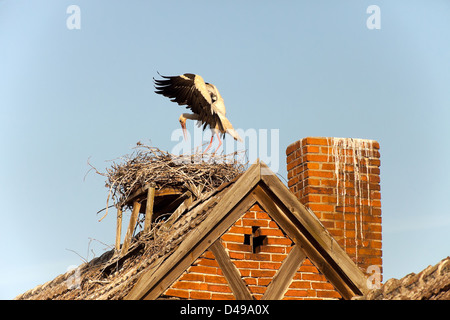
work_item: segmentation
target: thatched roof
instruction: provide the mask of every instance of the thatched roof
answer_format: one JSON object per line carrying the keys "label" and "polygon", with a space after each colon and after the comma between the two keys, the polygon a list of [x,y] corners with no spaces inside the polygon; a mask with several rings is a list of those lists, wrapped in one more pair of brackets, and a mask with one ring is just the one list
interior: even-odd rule
{"label": "thatched roof", "polygon": [[380,289],[373,290],[363,297],[359,299],[372,300],[450,300],[450,257],[448,257],[433,266],[429,266],[425,269],[417,274],[411,273],[400,279],[391,278],[382,285]]}
{"label": "thatched roof", "polygon": [[156,223],[151,231],[146,234],[140,233],[134,239],[127,253],[116,255],[114,249],[105,253],[101,256],[81,265],[78,269],[67,272],[46,283],[36,287],[16,297],[15,299],[35,299],[39,300],[52,299],[70,300],[75,299],[123,299],[133,287],[143,271],[158,267],[177,247],[185,238],[205,217],[221,198],[223,193],[229,188],[230,182],[215,190],[205,193],[203,197],[190,205],[176,221],[163,221]]}

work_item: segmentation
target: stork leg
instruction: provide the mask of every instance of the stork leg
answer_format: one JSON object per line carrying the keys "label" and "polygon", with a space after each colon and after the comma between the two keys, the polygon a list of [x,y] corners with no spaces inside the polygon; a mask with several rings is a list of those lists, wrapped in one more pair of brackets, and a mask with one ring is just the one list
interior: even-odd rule
{"label": "stork leg", "polygon": [[211,146],[213,141],[214,135],[212,135],[210,142],[208,146],[203,152],[202,154],[205,154],[209,149]]}
{"label": "stork leg", "polygon": [[[219,144],[215,151],[214,151],[212,155],[216,155],[215,154],[222,144],[222,141],[221,140],[218,132],[216,132],[217,137],[219,141]],[[207,152],[212,145],[213,140],[214,136],[214,132],[211,137],[211,138],[210,142],[208,146],[203,153],[204,155]]]}
{"label": "stork leg", "polygon": [[219,141],[219,145],[218,146],[214,152],[213,155],[215,155],[215,154],[222,144],[222,142],[218,133],[216,133],[217,137]]}

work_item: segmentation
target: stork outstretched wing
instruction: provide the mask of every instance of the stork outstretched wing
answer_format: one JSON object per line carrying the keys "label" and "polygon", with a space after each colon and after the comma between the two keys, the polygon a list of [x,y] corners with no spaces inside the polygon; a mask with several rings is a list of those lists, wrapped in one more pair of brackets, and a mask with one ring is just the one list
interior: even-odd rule
{"label": "stork outstretched wing", "polygon": [[200,119],[204,126],[208,125],[212,128],[215,128],[217,124],[223,132],[223,129],[217,109],[213,105],[214,101],[202,77],[195,74],[188,73],[178,76],[160,76],[165,79],[161,80],[154,79],[156,91],[155,92],[169,98],[180,105],[185,105],[195,114],[199,115]]}

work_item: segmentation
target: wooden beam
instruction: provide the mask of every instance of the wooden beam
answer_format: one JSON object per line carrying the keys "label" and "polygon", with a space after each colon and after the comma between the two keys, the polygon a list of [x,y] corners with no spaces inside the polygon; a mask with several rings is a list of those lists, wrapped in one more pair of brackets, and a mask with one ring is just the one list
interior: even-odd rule
{"label": "wooden beam", "polygon": [[262,298],[264,300],[278,300],[282,299],[292,280],[297,271],[304,261],[306,257],[306,255],[299,245],[294,245],[291,250],[288,256],[284,260],[281,266],[270,283],[265,293]]}
{"label": "wooden beam", "polygon": [[[143,274],[130,292],[125,298],[133,300],[140,299],[147,299],[152,300],[157,298],[215,241],[232,226],[235,221],[255,203],[255,199],[250,196],[246,197],[260,180],[260,167],[258,162],[249,168],[230,188],[226,190],[224,195],[218,194],[213,198],[205,201],[202,205],[206,205],[217,197],[222,196],[218,203],[208,214],[204,221],[195,228],[195,232],[190,232],[175,251],[166,259],[160,267],[155,270],[150,270]],[[195,209],[201,211],[201,205]]]}
{"label": "wooden beam", "polygon": [[119,252],[120,248],[121,237],[122,221],[122,209],[123,208],[119,207],[117,209],[117,215],[116,234],[116,239],[115,246],[116,252]]}
{"label": "wooden beam", "polygon": [[[145,195],[145,193],[149,191],[147,190],[150,188],[150,184],[148,184],[138,189],[133,193],[125,199],[119,203],[119,206],[123,206],[130,203],[135,201],[138,198]],[[161,196],[172,195],[179,195],[183,193],[182,189],[167,187],[160,190],[155,190],[155,197]]]}
{"label": "wooden beam", "polygon": [[190,191],[187,191],[186,195],[188,196],[178,207],[170,216],[165,222],[165,225],[169,227],[169,226],[173,225],[186,209],[192,204],[193,200],[192,195]]}
{"label": "wooden beam", "polygon": [[225,249],[221,243],[219,238],[211,245],[210,249],[213,253],[226,279],[227,280],[234,295],[237,300],[253,300],[253,297],[250,292],[242,278],[238,270],[231,260]]}
{"label": "wooden beam", "polygon": [[[204,252],[208,249],[211,244],[215,241],[232,226],[235,221],[255,203],[254,199],[250,196],[243,201],[234,209],[212,230],[210,222],[209,216],[192,232],[189,235],[180,245],[175,252],[170,255],[164,263],[154,274],[149,275],[150,281],[146,283],[144,274],[135,286],[136,290],[133,294],[134,288],[125,299],[143,299],[153,300],[160,296],[193,262]],[[139,298],[133,295],[139,293],[141,283],[145,287],[152,287]],[[212,215],[217,216],[218,212]],[[226,214],[222,210],[221,214]]]}
{"label": "wooden beam", "polygon": [[149,231],[150,231],[150,229],[153,217],[153,210],[155,194],[155,187],[151,185],[148,189],[145,213],[145,217],[144,230],[145,233]]}
{"label": "wooden beam", "polygon": [[128,250],[131,243],[131,241],[136,224],[140,209],[141,205],[139,201],[135,201],[133,205],[133,208],[128,227],[127,231],[121,251],[121,255],[125,255]]}

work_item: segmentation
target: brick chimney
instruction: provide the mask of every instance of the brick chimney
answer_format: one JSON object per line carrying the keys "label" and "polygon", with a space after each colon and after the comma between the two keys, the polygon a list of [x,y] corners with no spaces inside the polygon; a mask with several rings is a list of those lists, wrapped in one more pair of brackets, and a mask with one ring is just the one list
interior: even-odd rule
{"label": "brick chimney", "polygon": [[301,202],[312,210],[357,265],[366,273],[369,266],[377,266],[382,272],[382,241],[380,177],[380,162],[379,143],[373,140],[369,140],[346,138],[327,138],[307,137],[288,146],[286,150],[287,158],[288,186]]}

